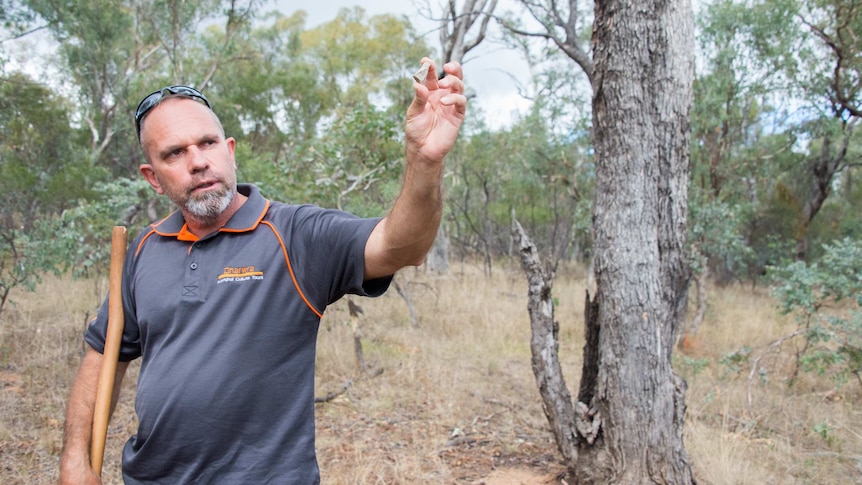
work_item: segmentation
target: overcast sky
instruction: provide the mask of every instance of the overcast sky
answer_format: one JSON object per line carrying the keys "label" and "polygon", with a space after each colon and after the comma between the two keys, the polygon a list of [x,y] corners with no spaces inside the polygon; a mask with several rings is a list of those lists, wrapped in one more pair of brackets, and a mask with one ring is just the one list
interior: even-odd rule
{"label": "overcast sky", "polygon": [[[480,107],[490,128],[497,128],[508,125],[514,113],[525,112],[531,104],[518,94],[517,83],[527,83],[529,79],[527,64],[518,53],[508,50],[486,38],[478,48],[468,54],[464,65],[465,79],[469,90],[476,95],[470,102],[472,107]],[[416,0],[270,0],[263,10],[268,11],[277,10],[287,15],[302,9],[308,14],[306,28],[311,28],[334,19],[341,8],[359,6],[370,16],[388,13],[406,16],[413,24],[417,32],[424,35],[427,44],[436,51],[440,50],[436,23],[420,16]],[[42,73],[44,65],[38,62],[33,63],[34,51],[46,56],[55,47],[46,30],[19,40],[12,49],[12,65],[20,64],[22,68],[38,78],[49,78],[55,89],[63,90],[62,78]],[[514,0],[500,0],[496,12],[501,13],[514,4]],[[441,0],[430,0],[439,16]]]}
{"label": "overcast sky", "polygon": [[[468,54],[464,67],[466,84],[476,93],[476,98],[470,102],[479,106],[486,115],[486,120],[491,127],[499,127],[508,123],[513,113],[525,110],[530,103],[518,95],[516,83],[510,76],[514,77],[524,83],[528,81],[527,66],[517,53],[509,51],[491,43],[487,40],[476,49],[477,52]],[[271,0],[271,7],[287,14],[303,9],[308,15],[306,27],[310,28],[334,19],[341,8],[359,6],[363,8],[369,16],[388,13],[408,16],[419,34],[424,34],[428,45],[439,51],[440,47],[435,24],[419,15],[415,0]],[[511,1],[501,0],[497,12],[502,12]],[[439,0],[431,0],[439,15]]]}

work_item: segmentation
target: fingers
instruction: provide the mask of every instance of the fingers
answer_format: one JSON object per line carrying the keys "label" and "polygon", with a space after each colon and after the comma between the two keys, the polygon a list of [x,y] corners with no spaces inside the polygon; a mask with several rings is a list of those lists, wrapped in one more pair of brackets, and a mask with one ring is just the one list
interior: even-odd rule
{"label": "fingers", "polygon": [[437,84],[438,76],[436,67],[433,61],[427,57],[423,57],[421,60],[421,68],[413,76],[415,84],[423,86],[430,90],[436,89],[438,88]]}
{"label": "fingers", "polygon": [[[463,69],[460,63],[452,61],[447,63],[443,67],[443,72],[451,76],[446,77],[454,77],[458,79],[463,81]],[[445,77],[442,79],[446,79]]]}
{"label": "fingers", "polygon": [[456,113],[463,115],[466,110],[467,100],[464,94],[465,90],[463,79],[463,68],[459,62],[449,62],[442,66],[442,77],[438,79],[437,65],[428,57],[423,57],[421,61],[421,68],[413,75],[415,96],[408,110],[408,116],[417,115],[430,107],[432,110],[434,105],[446,107],[453,107]]}
{"label": "fingers", "polygon": [[464,93],[463,73],[463,69],[460,63],[456,62],[449,62],[442,66],[442,72],[438,73],[435,63],[429,57],[423,57],[421,61],[421,68],[413,76],[415,83],[424,86],[430,91],[438,89],[450,90],[455,93]]}
{"label": "fingers", "polygon": [[454,106],[462,111],[466,108],[467,102],[467,98],[462,94],[453,94],[442,97],[440,100],[440,104],[447,106]]}

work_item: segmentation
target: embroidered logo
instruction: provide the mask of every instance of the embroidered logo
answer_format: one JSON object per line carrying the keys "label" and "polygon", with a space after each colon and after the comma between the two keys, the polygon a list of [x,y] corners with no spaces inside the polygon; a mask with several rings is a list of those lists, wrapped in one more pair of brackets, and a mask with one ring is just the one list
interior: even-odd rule
{"label": "embroidered logo", "polygon": [[256,270],[254,266],[247,266],[245,267],[225,267],[223,273],[218,276],[218,283],[220,284],[228,282],[239,282],[255,280],[264,280],[264,272]]}

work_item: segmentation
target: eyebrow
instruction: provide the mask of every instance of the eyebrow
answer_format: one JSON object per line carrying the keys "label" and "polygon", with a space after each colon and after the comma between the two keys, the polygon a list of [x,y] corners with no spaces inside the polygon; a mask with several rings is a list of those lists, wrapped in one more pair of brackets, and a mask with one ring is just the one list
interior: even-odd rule
{"label": "eyebrow", "polygon": [[205,134],[199,137],[194,143],[188,144],[181,144],[171,145],[162,150],[158,151],[158,155],[160,159],[164,159],[173,152],[180,149],[183,149],[188,146],[200,144],[206,142],[218,142],[223,140],[219,134],[215,133],[211,133],[209,134]]}

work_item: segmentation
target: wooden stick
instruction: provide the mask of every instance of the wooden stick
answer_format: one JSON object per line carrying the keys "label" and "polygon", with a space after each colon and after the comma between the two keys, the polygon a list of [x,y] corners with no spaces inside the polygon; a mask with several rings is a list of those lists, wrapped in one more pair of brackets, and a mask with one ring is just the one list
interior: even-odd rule
{"label": "wooden stick", "polygon": [[119,356],[119,352],[124,326],[124,317],[122,299],[122,277],[124,261],[126,250],[126,228],[121,226],[115,226],[112,231],[111,258],[109,278],[108,323],[104,352],[95,405],[90,457],[91,461],[91,467],[100,477],[102,468],[110,411]]}

